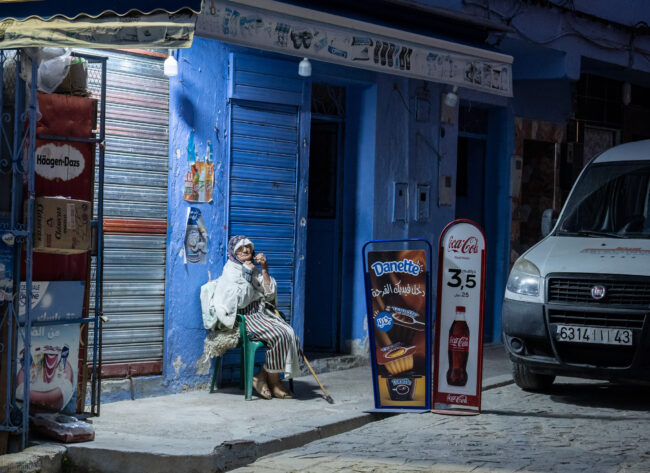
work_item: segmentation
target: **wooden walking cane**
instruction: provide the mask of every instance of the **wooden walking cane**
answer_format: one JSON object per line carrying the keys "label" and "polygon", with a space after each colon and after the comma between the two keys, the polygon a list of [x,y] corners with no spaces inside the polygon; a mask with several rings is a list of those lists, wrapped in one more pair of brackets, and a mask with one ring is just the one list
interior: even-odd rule
{"label": "wooden walking cane", "polygon": [[[334,404],[334,400],[332,398],[328,393],[320,381],[315,372],[308,361],[302,350],[300,350],[301,354],[306,365],[318,384],[324,395],[324,399],[330,404]],[[275,307],[273,307],[274,313],[284,320],[282,316]]]}
{"label": "wooden walking cane", "polygon": [[334,405],[334,401],[323,386],[320,381],[313,369],[309,363],[304,353],[302,353],[303,359],[311,373],[314,377],[324,394],[324,399],[329,403]]}

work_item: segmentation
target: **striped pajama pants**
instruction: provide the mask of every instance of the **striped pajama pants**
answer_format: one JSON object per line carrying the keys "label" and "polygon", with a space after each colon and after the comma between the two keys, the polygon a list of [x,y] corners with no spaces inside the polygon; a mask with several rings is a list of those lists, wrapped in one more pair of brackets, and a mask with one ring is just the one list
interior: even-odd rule
{"label": "striped pajama pants", "polygon": [[290,351],[297,354],[300,344],[297,336],[291,326],[278,317],[270,316],[264,313],[263,309],[251,310],[250,306],[239,313],[244,313],[246,320],[246,328],[252,340],[261,341],[266,344],[268,349],[266,353],[266,362],[263,368],[270,373],[281,373],[287,371],[286,366],[287,356]]}

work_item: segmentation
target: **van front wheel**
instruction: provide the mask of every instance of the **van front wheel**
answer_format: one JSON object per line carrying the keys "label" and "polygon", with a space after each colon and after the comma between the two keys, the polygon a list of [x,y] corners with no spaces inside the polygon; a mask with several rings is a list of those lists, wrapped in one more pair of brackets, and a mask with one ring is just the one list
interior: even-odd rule
{"label": "van front wheel", "polygon": [[521,389],[533,391],[541,391],[549,388],[554,381],[555,377],[554,375],[548,375],[532,373],[528,367],[521,363],[516,362],[512,362],[512,373],[514,381]]}

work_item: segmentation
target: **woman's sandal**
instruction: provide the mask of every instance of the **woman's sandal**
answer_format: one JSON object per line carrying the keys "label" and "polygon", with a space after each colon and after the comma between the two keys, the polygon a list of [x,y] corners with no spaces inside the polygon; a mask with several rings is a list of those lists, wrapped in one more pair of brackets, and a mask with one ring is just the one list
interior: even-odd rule
{"label": "woman's sandal", "polygon": [[257,378],[253,377],[253,387],[260,397],[268,400],[272,399],[272,395],[270,390],[264,378]]}
{"label": "woman's sandal", "polygon": [[277,398],[284,399],[292,399],[293,397],[292,393],[283,386],[277,386],[277,385],[272,387],[273,396]]}

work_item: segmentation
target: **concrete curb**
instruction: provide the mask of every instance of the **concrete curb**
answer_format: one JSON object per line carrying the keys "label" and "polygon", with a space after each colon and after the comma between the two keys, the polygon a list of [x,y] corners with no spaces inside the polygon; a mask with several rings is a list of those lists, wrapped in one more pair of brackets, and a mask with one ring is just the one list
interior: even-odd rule
{"label": "concrete curb", "polygon": [[[252,463],[264,456],[282,451],[300,447],[314,441],[347,432],[363,426],[371,422],[377,421],[396,414],[364,413],[313,429],[282,438],[260,443],[252,441],[241,441],[227,442],[216,448],[215,452],[219,452],[225,458],[224,471],[242,467]],[[485,379],[482,392],[515,383],[510,375],[500,375]]]}
{"label": "concrete curb", "polygon": [[[334,421],[303,430],[299,429],[277,438],[261,437],[227,441],[215,447],[211,453],[190,455],[170,454],[165,455],[143,451],[119,451],[103,448],[86,448],[75,445],[44,444],[29,448],[23,452],[0,457],[0,473],[28,472],[59,473],[63,471],[65,457],[65,473],[138,473],[144,471],[155,471],[159,473],[176,473],[180,471],[189,473],[216,472],[224,472],[247,465],[266,455],[303,446],[311,442],[347,432],[394,414],[370,413],[358,411],[346,414]],[[513,380],[510,375],[500,375],[485,379],[482,391],[486,391],[511,384]]]}
{"label": "concrete curb", "polygon": [[57,473],[61,472],[67,450],[65,445],[57,444],[47,444],[30,447],[19,453],[0,455],[0,473]]}
{"label": "concrete curb", "polygon": [[489,378],[484,381],[482,391],[485,391],[512,384],[514,383],[513,377],[509,374],[507,375],[500,375]]}

